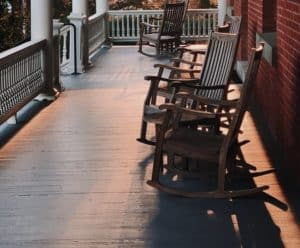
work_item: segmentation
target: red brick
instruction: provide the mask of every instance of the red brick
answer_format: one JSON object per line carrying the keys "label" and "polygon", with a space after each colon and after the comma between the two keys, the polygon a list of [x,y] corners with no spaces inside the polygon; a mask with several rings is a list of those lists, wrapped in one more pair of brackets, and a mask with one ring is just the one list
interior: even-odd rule
{"label": "red brick", "polygon": [[[258,75],[256,91],[255,92],[257,103],[262,111],[268,126],[274,138],[287,159],[286,168],[292,168],[300,175],[299,153],[300,141],[300,49],[300,1],[292,0],[277,0],[277,6],[273,7],[273,15],[266,13],[267,1],[259,0],[235,0],[234,5],[236,13],[241,13],[243,18],[247,19],[248,52],[250,52],[250,48],[255,46],[256,38],[256,33],[260,33],[269,30],[277,32],[277,50],[276,48],[277,61],[276,66],[273,66],[263,59]],[[248,1],[247,13],[241,11],[242,9],[241,4]],[[271,2],[276,3],[276,1]]]}

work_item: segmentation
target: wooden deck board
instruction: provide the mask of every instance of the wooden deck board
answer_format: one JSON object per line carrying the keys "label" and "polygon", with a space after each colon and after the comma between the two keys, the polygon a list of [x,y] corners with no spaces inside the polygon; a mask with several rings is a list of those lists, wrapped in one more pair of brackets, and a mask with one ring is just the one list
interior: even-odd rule
{"label": "wooden deck board", "polygon": [[[267,183],[272,187],[266,192],[279,201],[275,205],[265,201],[264,197],[243,198],[234,200],[190,199],[175,197],[160,193],[146,185],[146,180],[150,178],[153,148],[136,142],[135,139],[138,135],[143,101],[148,85],[143,79],[144,75],[154,73],[153,64],[156,60],[138,54],[135,47],[113,47],[96,60],[92,69],[85,74],[63,78],[66,89],[56,101],[44,108],[29,121],[22,126],[0,149],[0,248],[31,247],[64,248],[75,247],[197,247],[300,247],[299,224],[296,219],[295,209],[291,206],[274,174],[257,177],[253,183],[260,185]],[[262,145],[250,116],[246,115],[248,119],[244,122],[241,140],[248,139],[252,141],[243,146],[243,152],[248,163],[260,169],[273,168]],[[288,210],[279,209],[287,204]]]}

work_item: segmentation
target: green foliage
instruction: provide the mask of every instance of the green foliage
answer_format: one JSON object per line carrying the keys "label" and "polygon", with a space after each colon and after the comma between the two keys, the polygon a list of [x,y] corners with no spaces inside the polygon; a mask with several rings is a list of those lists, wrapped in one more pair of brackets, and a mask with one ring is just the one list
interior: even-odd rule
{"label": "green foliage", "polygon": [[[25,32],[29,29],[27,28],[28,22],[28,15],[27,11],[23,8],[21,0],[16,0],[6,1],[0,0],[0,15],[1,13],[0,20],[0,51],[2,51],[13,47],[24,41],[24,40],[28,38],[28,34]],[[11,7],[9,10],[9,6]]]}
{"label": "green foliage", "polygon": [[121,10],[119,9],[127,10],[144,9],[153,9],[154,7],[153,5],[146,0],[119,0],[115,1],[111,4],[110,4],[109,8],[112,10]]}
{"label": "green foliage", "polygon": [[[26,0],[26,4],[24,6],[22,0],[0,0],[0,52],[8,49],[14,47],[30,38],[30,0]],[[72,9],[72,0],[53,0],[53,19],[59,19],[63,22],[68,22],[67,16],[71,13]],[[91,14],[95,13],[95,0],[89,0],[89,10]],[[9,6],[11,6],[11,10],[9,10]]]}
{"label": "green foliage", "polygon": [[7,1],[1,0],[0,1],[0,17],[2,21],[2,17],[8,14],[8,6]]}
{"label": "green foliage", "polygon": [[210,0],[201,0],[201,7],[204,8],[210,8],[211,6]]}

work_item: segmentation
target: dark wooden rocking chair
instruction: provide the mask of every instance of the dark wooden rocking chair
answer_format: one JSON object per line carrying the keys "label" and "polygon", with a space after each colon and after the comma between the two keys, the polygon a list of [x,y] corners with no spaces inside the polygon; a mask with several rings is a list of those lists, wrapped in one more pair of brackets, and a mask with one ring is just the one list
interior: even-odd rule
{"label": "dark wooden rocking chair", "polygon": [[[139,48],[138,52],[148,56],[160,56],[165,52],[169,53],[173,53],[180,44],[180,37],[182,34],[183,24],[185,17],[186,12],[188,5],[188,0],[184,0],[176,2],[171,2],[167,0],[165,4],[163,15],[161,20],[155,17],[150,18],[150,23],[144,22],[140,22],[140,29]],[[144,52],[142,48],[146,44],[156,48],[156,54],[151,54]],[[161,25],[155,25],[153,21],[161,21]]]}
{"label": "dark wooden rocking chair", "polygon": [[[154,145],[156,143],[146,138],[148,123],[156,124],[156,130],[159,131],[159,127],[162,123],[164,117],[165,111],[160,109],[157,104],[157,98],[162,97],[168,99],[180,89],[185,89],[185,91],[206,97],[210,97],[217,100],[223,100],[226,98],[228,89],[228,83],[234,62],[239,36],[236,34],[230,34],[213,32],[210,35],[207,52],[200,77],[199,79],[180,80],[175,83],[170,79],[154,76],[146,76],[145,79],[150,81],[150,86],[144,103],[144,107],[142,121],[140,136],[137,140],[146,144]],[[173,92],[169,90],[172,88]],[[175,87],[171,87],[172,84]]]}
{"label": "dark wooden rocking chair", "polygon": [[[174,119],[180,118],[183,114],[195,115],[201,118],[207,117],[215,118],[224,114],[222,111],[210,113],[195,109],[190,109],[174,104],[164,104],[159,107],[167,111],[157,143],[156,147],[151,181],[146,182],[151,186],[167,193],[187,197],[200,197],[227,198],[237,197],[254,194],[262,191],[268,189],[268,186],[263,186],[251,188],[234,190],[229,190],[225,189],[225,183],[227,174],[232,170],[228,169],[234,166],[232,164],[235,157],[234,151],[236,151],[237,139],[243,118],[248,106],[255,83],[258,70],[263,49],[263,43],[257,49],[253,49],[250,58],[246,79],[242,87],[239,100],[233,101],[218,101],[194,95],[189,95],[185,93],[178,93],[177,97],[184,99],[193,99],[193,101],[209,105],[218,106],[219,111],[224,107],[231,107],[236,110],[231,115],[231,120],[228,133],[220,135],[205,133],[201,131],[190,128],[180,127]],[[160,177],[162,177],[162,160],[163,152],[166,152],[168,156],[176,155],[197,160],[208,161],[217,165],[218,176],[217,177],[217,189],[210,191],[189,191],[168,186],[161,183]],[[172,128],[170,128],[170,120],[173,115]],[[228,116],[228,112],[224,112]]]}

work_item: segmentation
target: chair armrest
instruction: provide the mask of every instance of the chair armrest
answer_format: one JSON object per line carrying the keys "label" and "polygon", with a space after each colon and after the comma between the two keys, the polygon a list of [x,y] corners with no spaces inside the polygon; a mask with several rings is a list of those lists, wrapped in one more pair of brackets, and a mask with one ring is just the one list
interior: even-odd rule
{"label": "chair armrest", "polygon": [[[185,82],[180,80],[180,84],[179,86],[182,87],[182,86],[195,89],[202,90],[211,90],[224,89],[228,86],[224,85],[210,86],[206,86],[198,85],[194,83],[188,84],[191,82]],[[175,81],[172,85],[172,87],[179,87],[175,84],[179,84],[176,82]]]}
{"label": "chair armrest", "polygon": [[144,80],[151,81],[156,81],[160,82],[158,81],[163,81],[171,83],[179,80],[177,79],[172,79],[156,76],[146,75],[145,77],[144,75]]}
{"label": "chair armrest", "polygon": [[200,96],[198,95],[191,94],[184,92],[180,92],[176,94],[176,99],[177,97],[179,98],[190,99],[199,102],[203,104],[216,106],[223,107],[228,107],[235,108],[237,105],[239,101],[239,99],[229,100],[218,100]]}
{"label": "chair armrest", "polygon": [[140,22],[140,27],[143,27],[144,29],[144,27],[157,28],[160,26],[149,23],[145,22]]}
{"label": "chair armrest", "polygon": [[199,80],[197,79],[177,79],[172,82],[171,87],[173,87],[178,88],[183,86],[193,88],[193,86],[195,86],[198,82],[199,84]]}
{"label": "chair armrest", "polygon": [[220,115],[219,113],[215,113],[206,111],[191,109],[179,106],[180,105],[170,103],[166,103],[159,106],[159,109],[164,110],[175,112],[179,112],[183,114],[185,114],[192,115],[200,119],[216,118],[216,117]]}
{"label": "chair armrest", "polygon": [[186,73],[198,73],[201,71],[198,69],[190,69],[175,67],[170,65],[162,64],[156,64],[154,65],[155,69],[157,67],[170,70],[172,71]]}
{"label": "chair armrest", "polygon": [[159,21],[163,19],[162,17],[156,17],[152,16],[148,19],[153,20]]}
{"label": "chair armrest", "polygon": [[206,53],[206,49],[200,48],[196,49],[198,48],[189,48],[190,44],[185,44],[187,45],[184,45],[180,47],[177,48],[176,51],[184,52],[188,52],[193,54],[197,53],[200,54],[204,54]]}
{"label": "chair armrest", "polygon": [[217,28],[217,32],[225,33],[229,33],[230,26],[228,23],[222,26],[218,26]]}
{"label": "chair armrest", "polygon": [[188,64],[194,66],[201,66],[204,64],[195,62],[185,60],[178,58],[172,58],[171,60],[172,62],[183,63]]}

